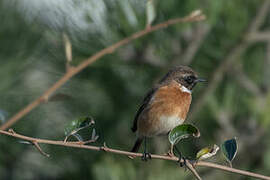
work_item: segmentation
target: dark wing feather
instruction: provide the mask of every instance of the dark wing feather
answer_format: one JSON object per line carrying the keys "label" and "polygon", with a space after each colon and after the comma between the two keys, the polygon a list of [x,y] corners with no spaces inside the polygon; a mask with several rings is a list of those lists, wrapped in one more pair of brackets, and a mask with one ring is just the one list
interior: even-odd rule
{"label": "dark wing feather", "polygon": [[133,127],[131,129],[134,133],[137,129],[137,124],[138,118],[142,112],[147,106],[156,90],[158,89],[156,88],[152,88],[146,95],[143,100],[143,102],[136,114],[136,115],[133,122]]}

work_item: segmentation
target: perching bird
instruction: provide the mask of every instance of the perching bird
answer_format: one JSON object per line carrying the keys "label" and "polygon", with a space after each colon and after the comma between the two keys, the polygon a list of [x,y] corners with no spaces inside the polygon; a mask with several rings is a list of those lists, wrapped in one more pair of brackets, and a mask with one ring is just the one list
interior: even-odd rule
{"label": "perching bird", "polygon": [[146,152],[146,138],[151,137],[162,135],[166,135],[175,127],[181,124],[185,121],[191,102],[192,97],[191,95],[193,87],[199,82],[203,82],[206,80],[198,78],[197,74],[190,68],[186,66],[179,66],[172,69],[162,78],[160,82],[155,85],[147,94],[144,99],[142,104],[136,114],[133,124],[132,131],[137,133],[137,139],[131,151],[137,153],[144,139],[145,145],[143,157],[143,160],[147,160],[147,158],[151,158],[150,154]]}

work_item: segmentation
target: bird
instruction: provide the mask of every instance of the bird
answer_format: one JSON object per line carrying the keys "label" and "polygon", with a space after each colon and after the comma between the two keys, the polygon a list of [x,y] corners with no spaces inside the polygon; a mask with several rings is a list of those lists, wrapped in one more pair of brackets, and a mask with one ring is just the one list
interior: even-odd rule
{"label": "bird", "polygon": [[146,139],[149,138],[159,136],[166,135],[174,128],[179,125],[183,124],[186,119],[190,106],[192,98],[192,91],[195,86],[198,82],[205,82],[206,80],[198,77],[197,73],[188,66],[178,66],[169,70],[167,74],[157,83],[150,89],[144,98],[142,103],[137,112],[135,116],[131,130],[136,134],[137,138],[131,152],[138,152],[139,148],[144,140],[144,150],[142,160],[151,159],[151,155],[147,152],[146,147]]}

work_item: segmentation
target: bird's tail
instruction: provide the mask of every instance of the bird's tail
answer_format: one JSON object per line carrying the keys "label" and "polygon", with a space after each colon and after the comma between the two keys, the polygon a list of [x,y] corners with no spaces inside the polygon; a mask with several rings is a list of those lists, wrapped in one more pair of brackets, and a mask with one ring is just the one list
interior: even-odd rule
{"label": "bird's tail", "polygon": [[138,152],[139,149],[143,141],[143,138],[137,138],[137,139],[131,151],[132,152]]}

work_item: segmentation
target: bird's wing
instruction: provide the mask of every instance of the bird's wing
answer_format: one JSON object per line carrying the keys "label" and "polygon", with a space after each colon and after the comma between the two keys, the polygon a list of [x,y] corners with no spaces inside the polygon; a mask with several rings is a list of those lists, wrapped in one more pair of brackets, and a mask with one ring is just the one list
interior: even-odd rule
{"label": "bird's wing", "polygon": [[130,129],[134,132],[136,132],[137,128],[137,122],[140,115],[145,108],[146,108],[150,101],[153,96],[154,93],[156,92],[157,88],[152,88],[146,95],[143,100],[143,102],[136,114],[136,115],[133,122],[133,127]]}

